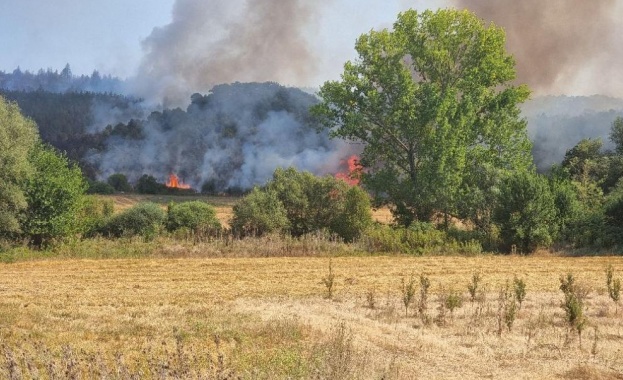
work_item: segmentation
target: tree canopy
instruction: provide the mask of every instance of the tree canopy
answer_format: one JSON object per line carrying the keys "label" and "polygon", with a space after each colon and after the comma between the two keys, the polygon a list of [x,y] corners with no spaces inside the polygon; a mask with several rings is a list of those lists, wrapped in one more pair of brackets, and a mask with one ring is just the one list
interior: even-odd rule
{"label": "tree canopy", "polygon": [[405,225],[418,220],[430,220],[438,211],[447,214],[459,213],[457,198],[468,196],[475,188],[466,185],[470,176],[475,176],[485,168],[495,168],[494,172],[532,168],[532,162],[525,121],[520,118],[518,105],[530,96],[527,87],[514,85],[515,61],[505,50],[505,35],[502,29],[492,24],[488,25],[470,11],[444,10],[419,12],[411,10],[400,14],[392,30],[371,31],[357,39],[356,47],[359,57],[355,62],[346,62],[341,80],[326,82],[318,92],[323,102],[314,108],[314,112],[326,128],[332,129],[333,136],[362,143],[364,148],[360,160],[364,168],[363,183],[377,195],[377,200],[389,203],[400,222]]}
{"label": "tree canopy", "polygon": [[34,171],[29,159],[29,153],[33,148],[38,138],[36,127],[32,121],[22,116],[19,109],[15,104],[7,102],[0,96],[0,236],[12,233],[19,232],[20,228],[17,215],[27,207],[27,201],[22,186],[23,182],[31,176]]}

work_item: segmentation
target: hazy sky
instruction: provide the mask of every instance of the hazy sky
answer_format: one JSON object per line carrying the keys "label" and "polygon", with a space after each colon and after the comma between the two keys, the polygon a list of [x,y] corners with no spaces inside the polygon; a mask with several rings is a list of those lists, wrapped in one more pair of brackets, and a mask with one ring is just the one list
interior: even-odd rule
{"label": "hazy sky", "polygon": [[[302,83],[282,83],[287,85],[316,86],[330,79],[337,79],[346,60],[355,58],[354,43],[358,36],[370,30],[391,26],[398,12],[409,8],[432,9],[454,5],[477,9],[484,18],[490,17],[503,26],[508,26],[510,50],[517,55],[519,73],[538,94],[548,93],[587,94],[601,93],[623,97],[623,22],[623,0],[599,0],[592,2],[581,0],[456,0],[296,0],[300,9],[306,8],[314,10],[305,21],[301,34],[313,59]],[[183,46],[187,61],[180,60],[186,70],[209,52],[191,53],[196,39],[207,38],[203,35],[186,37],[174,34],[201,31],[206,34],[236,33],[219,23],[218,16],[208,14],[206,23],[214,24],[187,28],[173,27],[162,33],[174,20],[175,14],[181,20],[204,20],[203,15],[192,17],[190,8],[183,15],[186,4],[205,9],[226,10],[229,17],[235,17],[237,4],[242,4],[242,0],[0,0],[0,71],[13,71],[18,65],[23,70],[36,71],[41,68],[60,70],[69,62],[74,74],[90,74],[94,69],[123,78],[135,76],[137,71],[146,69],[145,61],[151,59],[144,48],[160,46],[157,59],[161,60],[177,45],[166,45],[167,41],[187,43],[192,47]],[[255,10],[270,2],[274,8],[291,1],[248,0]],[[247,28],[238,38],[252,39],[254,24],[235,19]],[[258,14],[241,12],[242,17],[254,18],[258,23]],[[273,69],[281,73],[289,62],[281,62],[281,66]],[[165,72],[177,66],[162,66],[160,72]],[[211,55],[227,55],[229,51],[224,50]],[[275,81],[289,81],[286,74]],[[173,56],[170,65],[179,64]]]}
{"label": "hazy sky", "polygon": [[[36,71],[41,68],[60,70],[69,62],[74,74],[90,74],[95,68],[101,72],[123,77],[134,75],[142,55],[141,41],[150,35],[154,27],[160,27],[170,23],[174,0],[58,0],[53,1],[37,0],[0,0],[0,45],[2,49],[0,56],[0,71],[13,71],[18,65],[23,70]],[[374,28],[391,25],[400,10],[409,8],[409,4],[422,9],[426,7],[438,8],[442,0],[411,1],[399,0],[312,0],[325,1],[327,5],[319,16],[316,30],[310,32],[309,41],[319,56],[319,75],[315,82],[319,83],[325,79],[337,76],[344,61],[354,57],[353,45],[357,36]],[[312,85],[317,83],[301,84]]]}

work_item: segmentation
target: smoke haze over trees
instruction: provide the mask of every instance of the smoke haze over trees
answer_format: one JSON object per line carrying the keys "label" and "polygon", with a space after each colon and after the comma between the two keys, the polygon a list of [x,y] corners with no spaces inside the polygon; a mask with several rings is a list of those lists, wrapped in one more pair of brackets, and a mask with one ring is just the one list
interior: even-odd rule
{"label": "smoke haze over trees", "polygon": [[126,174],[131,181],[135,181],[143,174],[151,175],[162,182],[171,173],[176,173],[185,182],[198,189],[204,186],[206,190],[218,192],[234,189],[247,189],[255,185],[262,184],[271,177],[275,168],[292,166],[318,174],[336,173],[345,154],[352,153],[353,147],[339,141],[330,140],[327,133],[317,133],[316,125],[308,113],[309,107],[318,101],[315,97],[300,90],[283,87],[275,83],[216,85],[208,95],[194,94],[186,111],[176,108],[153,113],[146,119],[115,127],[118,132],[110,135],[106,140],[104,149],[89,156],[88,161],[98,167],[101,179],[118,172]]}

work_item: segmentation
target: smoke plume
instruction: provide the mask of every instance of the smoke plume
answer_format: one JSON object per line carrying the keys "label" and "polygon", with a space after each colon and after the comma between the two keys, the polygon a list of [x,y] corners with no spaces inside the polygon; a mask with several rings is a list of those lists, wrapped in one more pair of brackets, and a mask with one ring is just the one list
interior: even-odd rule
{"label": "smoke plume", "polygon": [[139,95],[160,101],[165,100],[166,105],[181,105],[192,92],[207,92],[216,84],[238,82],[257,82],[274,81],[285,84],[292,83],[303,84],[309,76],[315,72],[315,59],[304,36],[309,35],[316,12],[324,1],[288,0],[264,0],[260,1],[242,0],[218,1],[192,0],[177,0],[172,11],[172,23],[156,29],[143,42],[144,55],[135,85]]}
{"label": "smoke plume", "polygon": [[623,26],[620,20],[621,8],[616,0],[600,0],[596,1],[574,0],[454,0],[456,5],[470,9],[487,21],[491,20],[496,24],[505,28],[509,51],[516,57],[519,82],[526,83],[538,94],[582,93],[590,92],[614,96],[623,96],[623,91],[620,84],[623,79],[620,64],[623,60]]}
{"label": "smoke plume", "polygon": [[98,167],[101,180],[115,173],[124,173],[131,181],[135,181],[143,174],[153,175],[159,182],[164,182],[170,173],[176,173],[184,183],[190,184],[196,189],[217,192],[245,189],[265,183],[272,175],[276,168],[293,166],[319,175],[337,172],[342,159],[353,153],[356,147],[340,141],[329,139],[327,131],[318,133],[315,124],[308,111],[310,106],[319,102],[314,96],[297,89],[283,87],[274,83],[238,83],[215,86],[209,95],[194,94],[186,111],[175,109],[152,113],[146,120],[138,121],[134,120],[126,125],[117,126],[106,142],[106,148],[91,155],[89,161]]}

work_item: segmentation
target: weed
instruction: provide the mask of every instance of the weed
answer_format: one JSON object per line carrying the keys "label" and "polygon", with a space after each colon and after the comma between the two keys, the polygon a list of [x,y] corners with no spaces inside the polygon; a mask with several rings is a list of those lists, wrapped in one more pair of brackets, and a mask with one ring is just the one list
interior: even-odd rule
{"label": "weed", "polygon": [[451,319],[454,319],[454,310],[463,306],[463,297],[459,292],[454,290],[450,290],[444,297],[444,301],[445,307],[450,311]]}
{"label": "weed", "polygon": [[322,280],[323,284],[326,286],[327,290],[327,298],[332,299],[334,290],[335,280],[335,276],[332,270],[332,260],[329,260],[329,273]]}
{"label": "weed", "polygon": [[519,305],[519,310],[521,310],[523,301],[525,300],[526,294],[526,284],[524,280],[519,278],[515,276],[513,281],[514,295],[515,300]]}
{"label": "weed", "polygon": [[479,287],[479,283],[483,280],[482,279],[480,272],[473,272],[471,282],[467,285],[470,296],[470,302],[473,304],[476,299]]}
{"label": "weed", "polygon": [[420,297],[418,301],[418,312],[423,323],[428,324],[430,323],[430,319],[427,313],[428,305],[428,294],[431,284],[430,279],[424,274],[420,274]]}
{"label": "weed", "polygon": [[506,326],[509,332],[511,331],[517,314],[517,302],[508,282],[507,280],[506,285],[500,288],[498,299],[498,312],[497,316],[498,326],[498,336],[502,336],[503,326]]}
{"label": "weed", "polygon": [[354,368],[355,350],[353,340],[352,332],[347,328],[343,322],[334,328],[328,340],[323,344],[324,358],[321,371],[320,378],[335,379],[346,379],[351,378],[351,374]]}
{"label": "weed", "polygon": [[375,309],[376,307],[376,302],[377,298],[376,294],[376,290],[377,289],[373,288],[367,291],[366,296],[366,301],[367,307],[371,309]]}
{"label": "weed", "polygon": [[561,283],[560,288],[564,295],[564,299],[561,306],[565,313],[567,323],[570,329],[575,329],[578,334],[580,347],[582,343],[582,333],[587,323],[587,319],[584,314],[584,299],[587,293],[587,292],[576,284],[573,276],[570,272],[566,277],[561,275],[560,280]]}
{"label": "weed", "polygon": [[620,278],[614,279],[614,269],[612,265],[609,265],[606,270],[606,278],[608,294],[615,304],[615,314],[618,314],[618,306],[620,299],[621,285]]}
{"label": "weed", "polygon": [[405,307],[405,316],[408,316],[408,307],[412,302],[415,295],[415,279],[413,275],[411,275],[408,282],[406,284],[404,277],[401,280],[401,284],[402,300]]}

